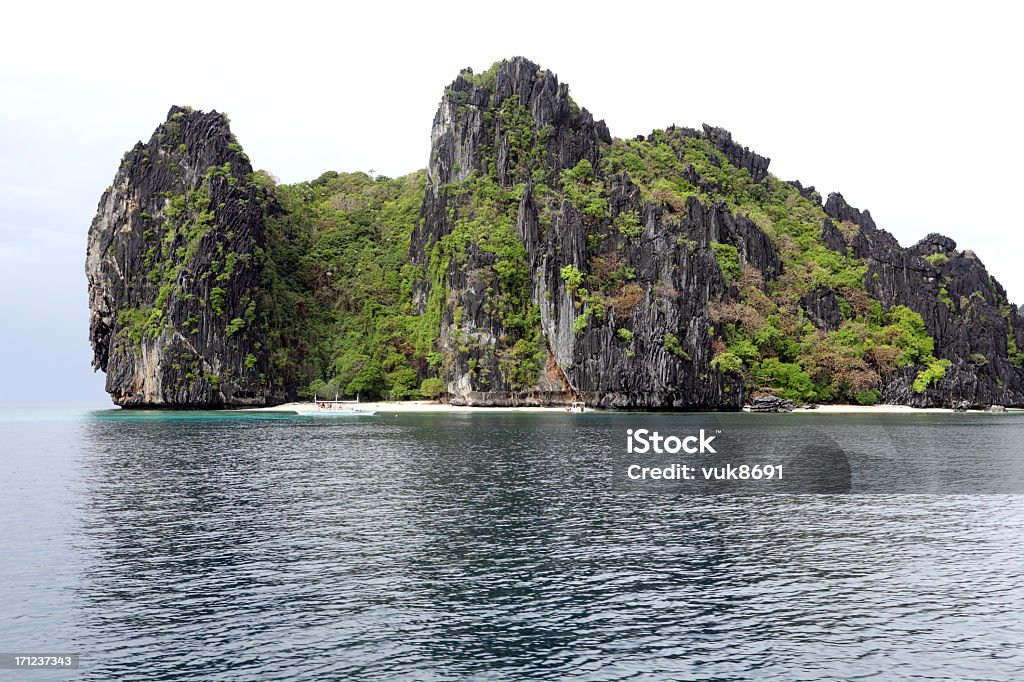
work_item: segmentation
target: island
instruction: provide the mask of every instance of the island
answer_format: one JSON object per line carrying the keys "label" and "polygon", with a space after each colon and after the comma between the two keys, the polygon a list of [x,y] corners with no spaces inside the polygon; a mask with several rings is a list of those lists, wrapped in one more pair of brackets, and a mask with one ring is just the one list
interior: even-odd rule
{"label": "island", "polygon": [[626,139],[614,137],[605,124],[575,102],[554,73],[518,56],[478,73],[465,68],[444,91],[433,123],[428,167],[399,178],[330,171],[311,181],[282,185],[268,171],[254,170],[224,114],[174,106],[148,141],[127,151],[89,229],[86,265],[93,366],[106,373],[106,390],[121,407],[197,409],[273,406],[318,395],[394,400],[441,399],[455,406],[550,406],[582,401],[589,407],[664,410],[739,410],[754,399],[772,396],[795,402],[926,407],[1024,406],[1024,318],[974,253],[935,233],[907,248],[836,192],[824,199],[814,188],[770,174],[769,159],[739,144],[721,127],[671,127]]}

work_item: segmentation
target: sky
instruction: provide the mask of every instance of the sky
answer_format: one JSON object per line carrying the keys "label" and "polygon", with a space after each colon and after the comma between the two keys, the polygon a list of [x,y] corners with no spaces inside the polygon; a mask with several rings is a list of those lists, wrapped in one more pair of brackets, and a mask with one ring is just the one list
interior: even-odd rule
{"label": "sky", "polygon": [[286,182],[312,179],[327,170],[370,171],[395,177],[427,165],[432,118],[444,89],[466,65],[481,72],[496,60],[521,54],[558,74],[577,102],[607,122],[614,137],[630,137],[674,124],[698,128],[704,122],[730,129],[737,141],[772,159],[772,173],[844,195],[907,246],[935,231],[976,252],[1015,303],[1024,303],[1024,269],[1019,264],[1024,219],[1017,205],[1024,155],[1020,84],[1024,62],[1018,33],[1024,11],[1006,2],[926,3],[699,2],[561,3],[550,2],[280,3],[180,2],[21,3],[6,9],[0,44],[0,399],[108,404],[101,374],[91,372],[84,259],[87,229],[125,149],[150,136],[173,103],[226,112],[252,163]]}

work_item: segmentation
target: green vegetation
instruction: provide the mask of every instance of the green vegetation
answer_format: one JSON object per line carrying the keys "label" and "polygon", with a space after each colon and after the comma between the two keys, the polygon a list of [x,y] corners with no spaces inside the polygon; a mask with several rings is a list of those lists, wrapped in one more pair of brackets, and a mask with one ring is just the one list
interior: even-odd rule
{"label": "green vegetation", "polygon": [[672,354],[688,361],[691,359],[688,353],[685,352],[681,346],[678,338],[675,334],[669,333],[665,333],[663,340],[663,347]]}
{"label": "green vegetation", "polygon": [[678,155],[678,150],[659,137],[651,136],[657,138],[651,141],[618,140],[605,150],[603,170],[607,177],[624,171],[640,189],[644,200],[662,204],[672,212],[682,212],[689,197],[699,194],[697,188],[685,178],[683,172],[688,164]]}
{"label": "green vegetation", "polygon": [[271,310],[270,341],[273,377],[285,385],[300,386],[300,394],[403,398],[420,396],[417,368],[426,366],[425,353],[417,354],[415,343],[422,322],[415,314],[411,299],[414,268],[408,261],[408,244],[426,184],[424,171],[392,180],[382,178],[379,182],[364,173],[344,174],[329,172],[314,181],[278,186],[272,190],[283,211],[269,214],[265,277],[266,309]]}
{"label": "green vegetation", "polygon": [[[797,328],[795,338],[783,331],[788,323],[783,315],[777,314],[760,317],[745,304],[733,304],[716,309],[727,342],[719,346],[713,365],[744,374],[749,390],[772,393],[795,401],[847,401],[870,405],[878,399],[882,375],[899,367],[912,366],[934,367],[939,361],[933,357],[934,340],[927,334],[920,315],[903,306],[894,306],[887,315],[869,306],[864,314],[845,322],[838,330],[828,333],[816,329],[807,321]],[[929,381],[937,370],[933,369]]]}
{"label": "green vegetation", "polygon": [[566,282],[569,292],[572,293],[582,285],[583,281],[583,274],[575,265],[568,265],[561,268],[560,274],[562,279]]}
{"label": "green vegetation", "polygon": [[854,396],[857,403],[863,405],[873,405],[877,403],[881,397],[881,390],[874,388],[856,392]]}
{"label": "green vegetation", "polygon": [[473,74],[470,70],[466,70],[460,73],[463,78],[477,85],[493,91],[498,70],[502,63],[498,61],[492,64],[487,70],[479,74]]}
{"label": "green vegetation", "polygon": [[738,373],[742,371],[743,367],[743,361],[731,353],[725,352],[717,355],[712,359],[711,363],[713,367],[723,373]]}
{"label": "green vegetation", "polygon": [[952,363],[946,359],[933,359],[927,363],[927,368],[919,372],[913,383],[913,388],[915,392],[919,393],[923,392],[926,387],[937,385],[939,380],[945,376],[946,370]]}
{"label": "green vegetation", "polygon": [[224,315],[224,307],[226,300],[226,290],[220,287],[214,287],[210,292],[210,297],[209,299],[211,307],[217,315]]}
{"label": "green vegetation", "polygon": [[163,329],[163,310],[156,308],[142,308],[140,309],[123,309],[119,311],[117,321],[122,335],[129,339],[133,344],[140,345],[143,339],[155,339]]}
{"label": "green vegetation", "polygon": [[752,371],[758,384],[763,387],[769,386],[774,387],[779,395],[785,398],[802,402],[816,399],[818,395],[818,389],[810,376],[799,364],[782,362],[776,357],[770,357],[755,363]]}
{"label": "green vegetation", "polygon": [[639,238],[643,230],[638,213],[634,211],[628,211],[619,214],[616,218],[615,225],[620,233],[624,236],[632,239]]}
{"label": "green vegetation", "polygon": [[439,378],[434,377],[430,377],[422,380],[420,387],[420,392],[423,397],[430,399],[436,399],[442,395],[447,389],[444,381]]}
{"label": "green vegetation", "polygon": [[741,271],[739,255],[736,247],[729,244],[711,242],[711,246],[716,256],[717,261],[727,284],[730,284],[739,278]]}
{"label": "green vegetation", "polygon": [[573,329],[574,334],[578,335],[583,333],[587,326],[591,315],[591,311],[588,307],[583,313],[574,318]]}
{"label": "green vegetation", "polygon": [[949,258],[945,253],[937,252],[926,256],[925,259],[934,267],[940,268],[948,262]]}
{"label": "green vegetation", "polygon": [[[561,174],[561,180],[563,188],[570,203],[585,217],[598,220],[607,217],[609,210],[609,205],[607,199],[603,197],[604,191],[603,185],[595,176],[594,169],[590,161],[583,159],[574,168],[563,170]],[[638,228],[639,221],[636,217],[636,224],[631,227],[624,225],[627,230],[634,230]]]}
{"label": "green vegetation", "polygon": [[1017,367],[1024,367],[1024,353],[1019,350],[1014,331],[1011,325],[1007,334],[1007,353],[1010,363]]}
{"label": "green vegetation", "polygon": [[226,334],[229,338],[245,327],[246,321],[241,318],[233,318],[226,327]]}

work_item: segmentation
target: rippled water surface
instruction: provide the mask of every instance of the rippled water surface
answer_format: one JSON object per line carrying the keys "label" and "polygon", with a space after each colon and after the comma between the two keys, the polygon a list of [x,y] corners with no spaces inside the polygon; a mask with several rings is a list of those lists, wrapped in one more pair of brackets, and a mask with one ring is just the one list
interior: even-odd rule
{"label": "rippled water surface", "polygon": [[[989,415],[838,416],[834,415],[446,414],[347,418],[10,410],[0,417],[3,549],[0,558],[0,650],[80,653],[79,671],[20,673],[24,679],[241,680],[266,679],[907,679],[1024,680],[1024,456],[1024,417]],[[703,428],[718,434],[718,450],[763,457],[823,458],[825,473],[790,494],[742,494],[727,488],[703,495],[679,486],[631,484],[622,477],[627,427],[683,434]]]}

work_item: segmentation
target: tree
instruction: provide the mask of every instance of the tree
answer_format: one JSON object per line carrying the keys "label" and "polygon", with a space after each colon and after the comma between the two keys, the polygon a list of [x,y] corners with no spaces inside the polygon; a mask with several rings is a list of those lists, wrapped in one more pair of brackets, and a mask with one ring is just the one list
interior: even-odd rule
{"label": "tree", "polygon": [[350,381],[346,387],[346,392],[350,395],[365,393],[373,395],[379,395],[384,386],[384,377],[379,363],[374,361],[369,363]]}
{"label": "tree", "polygon": [[420,392],[424,397],[432,400],[437,399],[446,392],[447,387],[443,380],[435,377],[430,377],[422,381],[420,388]]}

